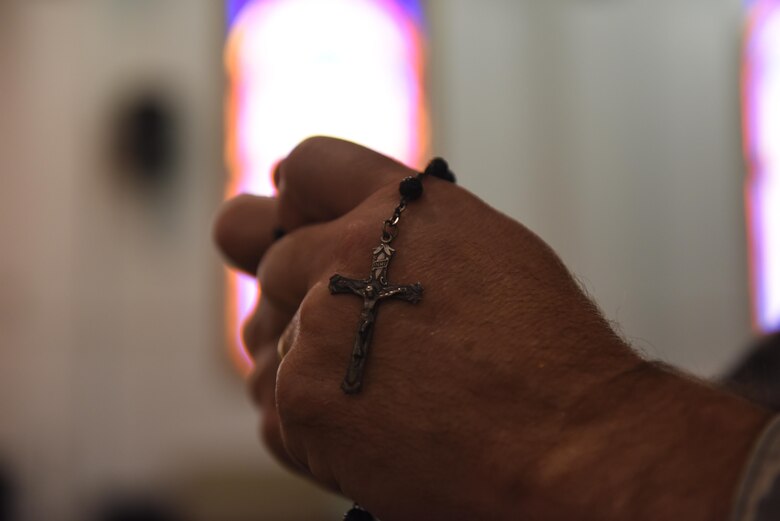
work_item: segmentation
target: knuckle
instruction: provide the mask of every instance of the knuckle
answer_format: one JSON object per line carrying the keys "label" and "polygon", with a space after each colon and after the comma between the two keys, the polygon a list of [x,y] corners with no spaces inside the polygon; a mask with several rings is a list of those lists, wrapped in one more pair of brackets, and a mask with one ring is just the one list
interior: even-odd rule
{"label": "knuckle", "polygon": [[275,409],[268,409],[263,412],[260,428],[260,438],[263,443],[277,460],[284,465],[293,468],[304,468],[304,467],[291,449],[295,448],[293,444],[286,444],[283,436],[279,417]]}
{"label": "knuckle", "polygon": [[285,453],[285,450],[280,431],[279,418],[271,411],[265,411],[262,418],[261,429],[260,431],[261,439],[265,446],[277,457],[284,457]]}
{"label": "knuckle", "polygon": [[250,315],[243,323],[241,331],[241,339],[248,353],[254,358],[258,351],[266,345],[272,342],[274,337],[278,330],[278,320],[274,312],[273,308],[269,303],[267,298],[261,297],[259,301]]}
{"label": "knuckle", "polygon": [[320,231],[314,228],[305,228],[293,232],[285,236],[272,245],[264,256],[257,270],[257,277],[261,290],[261,303],[263,298],[293,314],[309,291],[311,285],[318,280],[320,276],[326,272],[330,262],[331,247],[319,238]]}
{"label": "knuckle", "polygon": [[224,251],[229,250],[241,237],[240,232],[244,223],[244,209],[253,203],[253,198],[246,194],[241,194],[222,204],[213,222],[212,233],[215,243]]}
{"label": "knuckle", "polygon": [[306,138],[302,141],[292,150],[284,161],[284,175],[286,182],[293,182],[307,170],[305,167],[313,157],[321,153],[334,143],[335,139],[325,136],[317,135]]}
{"label": "knuckle", "polygon": [[293,150],[289,156],[293,156],[296,154],[303,153],[313,148],[313,149],[317,150],[324,146],[327,146],[336,141],[334,138],[323,135],[312,135],[302,140]]}
{"label": "knuckle", "polygon": [[376,228],[376,223],[372,221],[370,225],[366,220],[354,220],[354,219],[344,224],[335,242],[335,246],[334,257],[338,264],[344,266],[354,266],[357,259],[363,260],[363,255],[367,248],[367,244],[371,244],[372,239],[376,240],[382,230]]}
{"label": "knuckle", "polygon": [[292,297],[288,296],[291,288],[287,287],[286,281],[289,281],[290,262],[298,253],[295,247],[295,242],[291,235],[286,235],[276,242],[268,249],[258,267],[256,276],[261,290],[261,299],[269,299],[277,304],[292,305]]}
{"label": "knuckle", "polygon": [[282,423],[287,427],[306,425],[321,423],[324,410],[318,403],[323,397],[316,389],[322,382],[323,372],[329,371],[327,360],[329,355],[321,347],[319,339],[327,335],[326,331],[332,321],[328,315],[328,307],[323,298],[328,297],[327,283],[319,282],[303,300],[293,321],[295,332],[290,341],[290,348],[279,367],[277,374],[276,391],[276,403]]}
{"label": "knuckle", "polygon": [[310,338],[317,338],[331,321],[327,315],[329,309],[325,299],[329,295],[328,282],[323,280],[316,283],[308,293],[301,303],[298,310],[299,332],[298,337],[303,339]]}
{"label": "knuckle", "polygon": [[286,255],[286,251],[289,247],[290,241],[289,235],[286,235],[271,245],[266,252],[258,267],[256,275],[258,281],[262,288],[266,286],[274,279],[274,273],[278,268],[280,259],[284,259]]}
{"label": "knuckle", "polygon": [[317,415],[317,409],[314,405],[314,396],[310,386],[301,372],[299,363],[300,357],[296,356],[297,352],[293,350],[285,358],[279,368],[277,375],[276,390],[275,394],[276,406],[281,424],[288,435],[294,435],[302,430],[307,425],[314,423]]}

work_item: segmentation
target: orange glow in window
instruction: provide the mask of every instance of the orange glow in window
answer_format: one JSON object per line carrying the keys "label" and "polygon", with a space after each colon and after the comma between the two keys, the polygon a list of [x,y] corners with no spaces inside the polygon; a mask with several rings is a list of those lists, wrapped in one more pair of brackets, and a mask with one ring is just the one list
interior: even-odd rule
{"label": "orange glow in window", "polygon": [[[273,195],[272,168],[300,141],[311,135],[330,135],[358,142],[413,166],[420,164],[428,146],[428,131],[423,82],[423,45],[419,2],[407,0],[252,0],[228,2],[230,29],[225,54],[228,78],[226,158],[229,171],[226,198],[245,192],[261,195]],[[240,329],[258,297],[256,282],[250,277],[228,272],[226,323],[231,358],[243,376],[251,372],[252,362],[241,344]]]}

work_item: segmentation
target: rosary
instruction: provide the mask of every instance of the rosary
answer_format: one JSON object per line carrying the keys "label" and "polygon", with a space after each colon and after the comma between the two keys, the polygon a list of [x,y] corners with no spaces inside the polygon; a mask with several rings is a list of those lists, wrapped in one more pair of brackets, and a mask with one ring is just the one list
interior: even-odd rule
{"label": "rosary", "polygon": [[[446,162],[440,158],[436,158],[429,163],[424,172],[405,178],[399,185],[400,200],[391,217],[384,221],[379,245],[373,250],[373,258],[368,279],[350,279],[337,274],[331,277],[329,287],[331,294],[353,294],[363,298],[363,308],[361,312],[357,331],[347,371],[341,387],[344,394],[353,395],[359,393],[363,384],[363,374],[377,315],[377,305],[383,300],[394,299],[416,304],[422,299],[423,289],[420,283],[405,285],[391,284],[388,280],[388,270],[395,251],[390,245],[397,236],[400,219],[409,202],[419,199],[423,192],[423,179],[432,176],[454,183],[455,179]],[[356,504],[344,515],[344,521],[376,521],[374,517],[367,511]]]}

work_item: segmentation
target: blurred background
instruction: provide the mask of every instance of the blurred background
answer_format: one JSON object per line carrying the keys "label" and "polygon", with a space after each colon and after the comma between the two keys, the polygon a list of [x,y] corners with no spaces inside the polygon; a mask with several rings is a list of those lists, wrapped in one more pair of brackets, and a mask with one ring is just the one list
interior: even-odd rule
{"label": "blurred background", "polygon": [[530,227],[553,246],[635,348],[704,377],[716,377],[737,361],[756,337],[780,325],[780,175],[775,171],[780,102],[780,17],[776,1],[703,0],[0,0],[0,520],[338,520],[346,504],[281,471],[258,445],[256,419],[242,384],[249,365],[235,339],[239,323],[256,296],[253,282],[225,272],[210,241],[210,222],[221,200],[243,190],[270,194],[269,169],[300,139],[320,132],[357,140],[420,168],[432,154],[446,156],[463,186]]}

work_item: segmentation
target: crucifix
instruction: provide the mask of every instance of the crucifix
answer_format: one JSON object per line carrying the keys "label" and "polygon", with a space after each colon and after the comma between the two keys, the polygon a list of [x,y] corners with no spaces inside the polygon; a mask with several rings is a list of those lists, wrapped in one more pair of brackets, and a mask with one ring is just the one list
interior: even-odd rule
{"label": "crucifix", "polygon": [[422,299],[423,288],[420,283],[408,285],[393,285],[388,282],[387,277],[388,268],[395,251],[385,240],[373,250],[373,260],[369,277],[365,279],[349,279],[337,274],[331,277],[329,287],[331,294],[346,294],[351,293],[363,298],[363,307],[360,318],[348,369],[342,385],[342,390],[347,394],[357,394],[362,387],[363,372],[372,336],[377,313],[377,303],[387,299],[401,300],[415,304]]}
{"label": "crucifix", "polygon": [[[329,287],[331,294],[354,294],[363,298],[363,305],[349,365],[341,387],[345,394],[358,394],[362,386],[363,373],[376,319],[378,302],[391,298],[417,304],[422,298],[423,288],[420,283],[408,285],[391,285],[387,279],[388,267],[396,251],[389,245],[397,236],[397,226],[408,202],[418,200],[423,193],[422,179],[429,175],[454,184],[455,178],[445,160],[436,158],[429,163],[424,172],[404,179],[399,186],[400,201],[391,218],[384,221],[380,245],[373,250],[373,259],[370,273],[368,279],[349,279],[337,274],[331,277]],[[372,520],[376,518],[356,504],[344,517],[345,521]]]}

